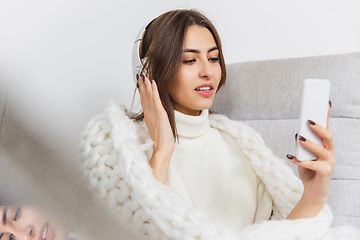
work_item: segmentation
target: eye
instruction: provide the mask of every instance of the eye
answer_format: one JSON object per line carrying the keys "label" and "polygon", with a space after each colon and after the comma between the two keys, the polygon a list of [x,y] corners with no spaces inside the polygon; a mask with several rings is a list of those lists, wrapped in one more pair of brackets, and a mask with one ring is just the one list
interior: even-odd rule
{"label": "eye", "polygon": [[219,61],[221,59],[218,57],[216,58],[209,58],[210,63],[211,62],[215,62],[214,63]]}
{"label": "eye", "polygon": [[11,234],[9,238],[9,240],[15,240],[15,238],[13,234]]}
{"label": "eye", "polygon": [[195,62],[197,60],[193,59],[189,59],[191,60],[184,60],[183,63],[187,64],[191,64]]}
{"label": "eye", "polygon": [[17,207],[13,220],[16,221],[18,220],[21,215],[21,208],[19,207]]}

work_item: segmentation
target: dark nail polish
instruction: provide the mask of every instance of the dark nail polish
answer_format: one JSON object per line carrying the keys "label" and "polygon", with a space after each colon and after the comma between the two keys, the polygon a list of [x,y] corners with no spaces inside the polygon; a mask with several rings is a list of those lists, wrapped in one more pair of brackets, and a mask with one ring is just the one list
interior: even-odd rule
{"label": "dark nail polish", "polygon": [[136,76],[137,82],[139,79],[139,75],[137,73]]}
{"label": "dark nail polish", "polygon": [[332,108],[332,103],[333,102],[329,101],[330,108]]}
{"label": "dark nail polish", "polygon": [[298,133],[296,133],[295,136],[295,141],[297,139]]}
{"label": "dark nail polish", "polygon": [[137,88],[139,88],[139,84],[137,82]]}
{"label": "dark nail polish", "polygon": [[141,74],[141,77],[144,82],[145,80],[145,78],[143,74]]}
{"label": "dark nail polish", "polygon": [[294,157],[292,155],[288,154],[287,153],[287,158],[290,159],[294,159]]}
{"label": "dark nail polish", "polygon": [[316,123],[310,120],[308,120],[308,123],[312,125],[316,125],[314,124]]}
{"label": "dark nail polish", "polygon": [[299,135],[299,140],[304,141],[305,143],[306,140],[303,136]]}
{"label": "dark nail polish", "polygon": [[151,78],[150,81],[151,85],[153,82],[153,80]]}

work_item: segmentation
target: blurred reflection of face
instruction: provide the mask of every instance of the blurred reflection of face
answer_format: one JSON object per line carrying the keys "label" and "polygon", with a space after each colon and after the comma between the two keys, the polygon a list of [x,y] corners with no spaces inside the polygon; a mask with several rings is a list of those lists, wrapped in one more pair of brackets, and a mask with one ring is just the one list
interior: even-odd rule
{"label": "blurred reflection of face", "polygon": [[52,217],[51,217],[41,209],[37,207],[33,206],[16,207],[12,206],[0,206],[0,240],[25,240],[29,239],[38,240],[66,240],[68,235],[65,227]]}

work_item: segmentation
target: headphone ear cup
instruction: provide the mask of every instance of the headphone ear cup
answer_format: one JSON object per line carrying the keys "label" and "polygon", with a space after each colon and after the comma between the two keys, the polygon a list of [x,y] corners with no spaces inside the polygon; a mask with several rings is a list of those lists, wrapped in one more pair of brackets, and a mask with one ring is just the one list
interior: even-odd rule
{"label": "headphone ear cup", "polygon": [[139,40],[134,43],[132,54],[132,61],[133,77],[136,85],[137,83],[137,74],[139,74],[140,76],[140,72],[143,66],[142,66],[139,55],[139,51],[140,41],[142,40]]}
{"label": "headphone ear cup", "polygon": [[148,75],[146,71],[147,70],[142,67],[146,64],[147,58],[140,59],[140,44],[143,39],[145,32],[150,25],[154,22],[156,18],[154,18],[154,19],[143,27],[138,33],[135,39],[132,52],[132,62],[133,76],[135,83],[136,86],[137,84],[137,77],[135,76],[143,74],[146,76]]}
{"label": "headphone ear cup", "polygon": [[142,38],[146,30],[147,24],[139,31],[135,39],[132,52],[132,62],[133,76],[135,83],[136,84],[137,84],[137,80],[136,75],[139,74],[139,75],[141,74],[140,70],[144,68],[140,59],[140,44],[142,40]]}

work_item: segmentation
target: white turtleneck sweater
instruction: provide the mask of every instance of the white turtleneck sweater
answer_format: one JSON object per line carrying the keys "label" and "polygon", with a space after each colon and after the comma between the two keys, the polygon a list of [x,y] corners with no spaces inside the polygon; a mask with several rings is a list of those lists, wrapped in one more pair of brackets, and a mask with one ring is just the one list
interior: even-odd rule
{"label": "white turtleneck sweater", "polygon": [[[251,166],[250,162],[232,136],[217,129],[210,127],[208,116],[208,110],[203,110],[199,116],[191,116],[175,111],[175,120],[179,142],[176,142],[175,149],[172,156],[169,169],[167,186],[172,190],[180,195],[186,200],[193,204],[195,208],[199,210],[215,223],[225,225],[235,230],[239,230],[257,221],[269,219],[272,211],[272,201],[271,197],[265,189],[264,185]],[[146,153],[147,157],[151,159],[152,151],[151,147]]]}

